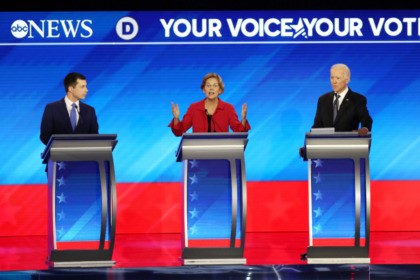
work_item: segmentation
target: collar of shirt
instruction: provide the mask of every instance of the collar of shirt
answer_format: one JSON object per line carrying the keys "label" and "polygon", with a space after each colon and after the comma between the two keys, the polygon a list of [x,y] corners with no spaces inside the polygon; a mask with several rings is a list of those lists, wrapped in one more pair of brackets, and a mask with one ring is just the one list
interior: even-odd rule
{"label": "collar of shirt", "polygon": [[80,109],[79,102],[80,101],[72,102],[66,95],[64,99],[69,115],[70,115],[70,113],[72,109],[72,105],[74,102],[77,106],[76,112],[77,111],[78,113]]}
{"label": "collar of shirt", "polygon": [[79,101],[78,99],[76,102],[71,101],[67,96],[67,94],[64,98],[64,102],[66,103],[67,111],[69,114],[70,117],[71,110],[73,107],[72,108],[71,104],[76,103],[77,108],[76,109],[77,114],[76,115],[76,121],[79,121],[79,114],[80,110]]}
{"label": "collar of shirt", "polygon": [[346,95],[349,90],[349,89],[347,86],[345,90],[340,93],[336,93],[340,95],[340,97],[338,106],[339,108],[345,98]]}
{"label": "collar of shirt", "polygon": [[[219,110],[220,109],[224,109],[225,103],[226,102],[223,102],[219,97],[218,99],[218,104],[215,111]],[[205,99],[206,101],[205,97],[201,102],[202,102],[202,106],[205,108]]]}

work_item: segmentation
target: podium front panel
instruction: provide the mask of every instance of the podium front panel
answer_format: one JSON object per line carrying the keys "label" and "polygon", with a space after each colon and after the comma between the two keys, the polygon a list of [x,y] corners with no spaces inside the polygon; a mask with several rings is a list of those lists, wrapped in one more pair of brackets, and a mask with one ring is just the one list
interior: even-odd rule
{"label": "podium front panel", "polygon": [[[356,181],[363,182],[365,178],[356,178],[355,163],[353,159],[316,159],[311,161],[311,183],[312,225],[311,230],[312,234],[311,245],[320,246],[355,246],[357,236],[355,227],[356,223],[356,201],[365,199],[363,188],[358,192],[355,191],[355,185]],[[360,237],[365,239],[365,207],[357,209],[360,213]],[[356,199],[356,193],[359,193],[360,198]],[[365,205],[365,203],[361,203],[360,207]]]}
{"label": "podium front panel", "polygon": [[202,134],[184,134],[177,152],[177,161],[184,161],[183,216],[183,234],[182,243],[183,247],[182,258],[184,264],[245,264],[243,256],[245,239],[246,215],[246,179],[244,157],[244,150],[247,143],[247,133],[204,133]]}
{"label": "podium front panel", "polygon": [[[61,162],[50,162],[56,169],[56,175],[53,199],[54,199],[53,235],[55,238],[54,249],[101,249],[101,234],[105,234],[103,249],[109,249],[110,234],[109,233],[110,228],[109,221],[105,221],[105,228],[103,228],[102,221],[104,213],[103,212],[102,200],[103,192],[101,181],[102,172],[106,178],[108,189],[110,179],[109,162],[87,161],[59,161]],[[110,209],[109,205],[105,209]],[[106,188],[105,192],[110,191]]]}
{"label": "podium front panel", "polygon": [[224,247],[228,248],[241,246],[242,213],[241,188],[241,178],[237,178],[242,174],[237,172],[236,161],[224,159],[209,159],[207,160],[186,160],[186,165],[188,178],[185,192],[187,204],[185,215],[186,215],[185,243],[186,247],[196,248],[205,247]]}
{"label": "podium front panel", "polygon": [[355,133],[338,133],[330,135],[307,135],[305,142],[308,160],[309,210],[309,233],[310,237],[308,251],[308,263],[365,263],[370,262],[369,256],[370,218],[370,187],[369,164],[370,137],[360,137]]}
{"label": "podium front panel", "polygon": [[48,175],[48,249],[49,253],[47,264],[53,267],[107,267],[116,265],[112,258],[115,236],[116,214],[116,196],[114,168],[112,152],[116,144],[116,135],[53,135],[42,156],[43,162],[47,163]]}

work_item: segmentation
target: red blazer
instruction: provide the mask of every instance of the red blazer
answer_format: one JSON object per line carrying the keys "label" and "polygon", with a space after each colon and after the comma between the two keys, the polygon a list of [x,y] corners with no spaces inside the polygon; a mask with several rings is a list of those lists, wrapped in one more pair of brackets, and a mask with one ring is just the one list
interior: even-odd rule
{"label": "red blazer", "polygon": [[[179,137],[193,126],[193,132],[209,132],[208,118],[205,109],[205,99],[190,105],[182,120],[179,121],[175,126],[173,118],[169,126],[174,134]],[[210,132],[229,132],[229,128],[235,132],[246,132],[251,129],[251,128],[247,120],[245,128],[239,120],[234,108],[232,105],[219,99],[217,107],[212,117],[210,124]]]}

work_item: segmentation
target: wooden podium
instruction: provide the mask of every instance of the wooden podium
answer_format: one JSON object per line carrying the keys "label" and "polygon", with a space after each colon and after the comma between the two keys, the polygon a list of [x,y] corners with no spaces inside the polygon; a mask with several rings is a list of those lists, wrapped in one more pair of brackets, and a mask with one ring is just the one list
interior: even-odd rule
{"label": "wooden podium", "polygon": [[112,258],[115,237],[116,215],[116,191],[113,158],[112,153],[117,142],[116,135],[86,134],[73,134],[69,135],[52,135],[42,155],[43,163],[47,164],[48,182],[48,253],[47,264],[51,267],[109,267],[115,264]]}
{"label": "wooden podium", "polygon": [[244,151],[248,141],[246,133],[192,133],[183,135],[177,153],[177,161],[184,161],[183,213],[182,261],[184,265],[211,264],[245,264],[244,253],[246,218],[246,181]]}

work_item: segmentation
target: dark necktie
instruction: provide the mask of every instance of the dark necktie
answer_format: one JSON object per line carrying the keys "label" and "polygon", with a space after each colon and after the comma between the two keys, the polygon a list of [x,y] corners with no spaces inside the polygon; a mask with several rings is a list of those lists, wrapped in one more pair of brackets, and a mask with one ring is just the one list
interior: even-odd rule
{"label": "dark necktie", "polygon": [[76,104],[74,103],[72,103],[72,108],[70,114],[71,126],[72,124],[73,131],[75,130],[77,122],[76,111]]}
{"label": "dark necktie", "polygon": [[335,95],[334,93],[335,99],[333,103],[333,124],[335,124],[336,118],[338,113],[338,109],[340,94],[339,96],[336,92]]}

